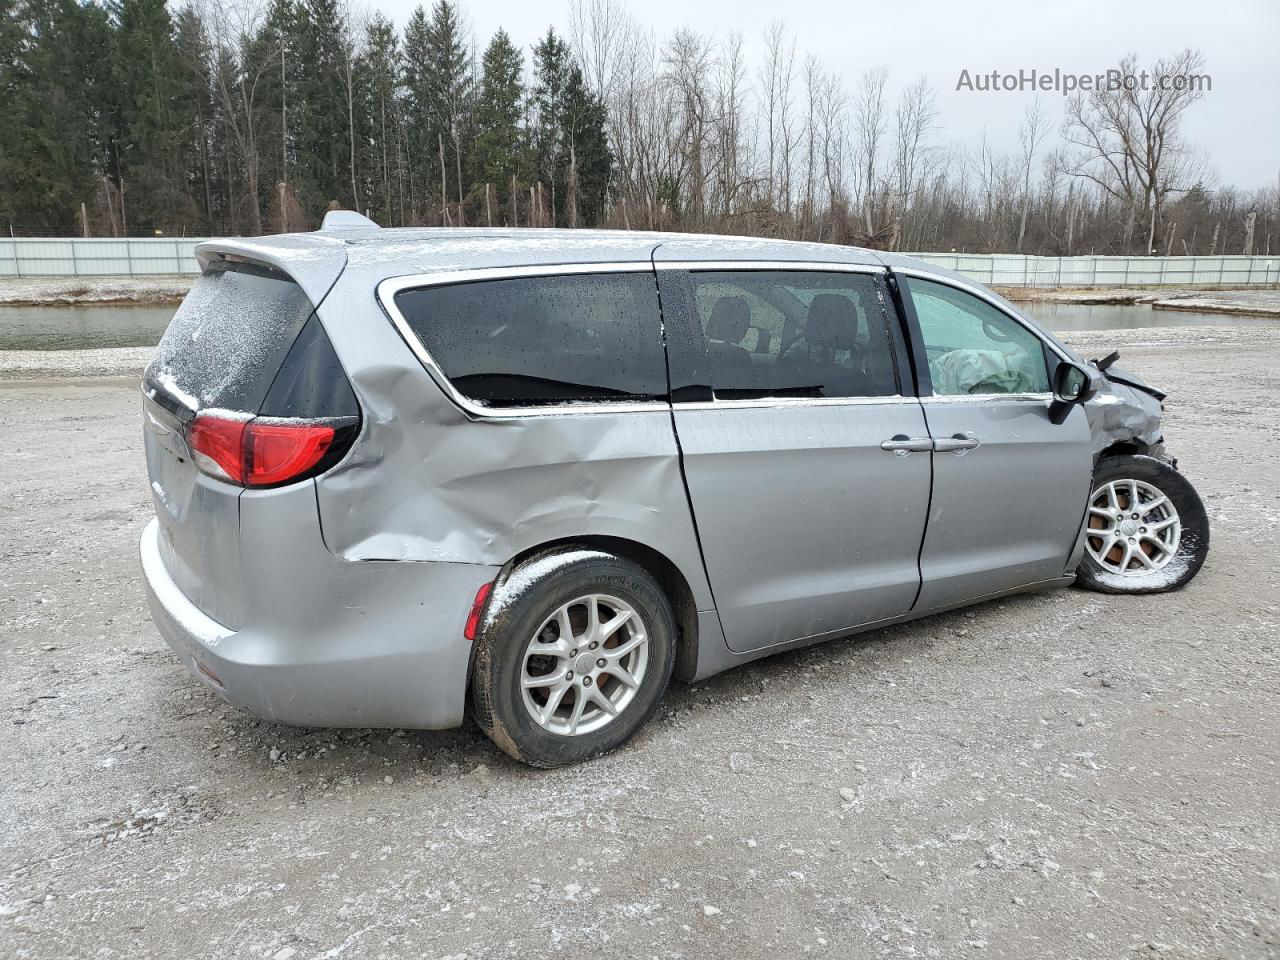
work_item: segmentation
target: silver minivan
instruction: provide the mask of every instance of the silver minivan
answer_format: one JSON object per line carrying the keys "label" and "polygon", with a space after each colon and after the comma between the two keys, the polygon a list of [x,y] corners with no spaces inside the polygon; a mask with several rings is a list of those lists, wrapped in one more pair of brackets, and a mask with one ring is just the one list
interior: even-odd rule
{"label": "silver minivan", "polygon": [[573,230],[383,230],[351,213],[335,212],[317,233],[205,242],[197,251],[203,271],[164,336],[143,378],[145,448],[156,515],[140,540],[151,611],[161,634],[194,675],[226,699],[270,720],[303,725],[439,728],[461,724],[469,706],[480,726],[511,756],[542,767],[581,761],[621,745],[651,717],[672,675],[689,682],[773,653],[1024,590],[1076,583],[1115,593],[1179,588],[1196,574],[1209,548],[1205,509],[1162,446],[1160,393],[1107,360],[1086,363],[1000,297],[962,277],[901,256],[837,246],[741,238]]}

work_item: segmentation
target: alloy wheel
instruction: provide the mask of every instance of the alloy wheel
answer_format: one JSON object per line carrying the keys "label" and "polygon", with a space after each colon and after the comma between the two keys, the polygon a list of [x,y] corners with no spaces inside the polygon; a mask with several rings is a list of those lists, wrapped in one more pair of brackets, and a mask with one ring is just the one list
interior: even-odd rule
{"label": "alloy wheel", "polygon": [[649,639],[642,618],[630,604],[608,594],[588,594],[564,603],[545,620],[525,647],[519,679],[524,706],[536,723],[549,732],[563,736],[577,736],[599,730],[615,719],[633,701],[642,684],[648,664]]}
{"label": "alloy wheel", "polygon": [[1147,575],[1165,568],[1177,553],[1181,537],[1181,525],[1177,511],[1172,502],[1159,488],[1140,480],[1118,479],[1100,486],[1090,498],[1086,547],[1090,555],[1099,566],[1111,573],[1130,577]]}

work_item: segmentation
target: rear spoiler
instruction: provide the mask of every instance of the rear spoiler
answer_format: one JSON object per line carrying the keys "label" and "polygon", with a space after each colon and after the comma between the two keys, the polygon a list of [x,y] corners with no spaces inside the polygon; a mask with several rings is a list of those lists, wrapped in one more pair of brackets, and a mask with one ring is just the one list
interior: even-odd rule
{"label": "rear spoiler", "polygon": [[313,305],[319,306],[344,270],[347,262],[347,244],[338,236],[316,233],[218,239],[196,245],[195,255],[203,271],[213,259],[221,257],[236,257],[260,263],[285,273],[302,288]]}

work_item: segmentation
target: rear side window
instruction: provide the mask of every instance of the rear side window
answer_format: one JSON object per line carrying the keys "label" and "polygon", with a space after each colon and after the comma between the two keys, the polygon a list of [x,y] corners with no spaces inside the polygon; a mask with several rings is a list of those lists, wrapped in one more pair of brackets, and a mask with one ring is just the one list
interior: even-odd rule
{"label": "rear side window", "polygon": [[624,402],[666,398],[667,386],[656,284],[650,272],[510,278],[407,290],[397,294],[396,305],[413,332],[457,391],[477,403],[494,406],[535,406],[573,402]]}
{"label": "rear side window", "polygon": [[220,408],[238,412],[257,413],[288,351],[315,308],[300,287],[284,274],[259,265],[215,260],[195,282],[163,336],[145,373],[147,386],[157,388],[190,409]]}
{"label": "rear side window", "polygon": [[712,390],[717,399],[751,399],[769,397],[878,397],[898,394],[893,347],[881,291],[875,276],[861,273],[801,271],[746,271],[738,272],[694,272],[690,274],[696,308],[708,356]]}

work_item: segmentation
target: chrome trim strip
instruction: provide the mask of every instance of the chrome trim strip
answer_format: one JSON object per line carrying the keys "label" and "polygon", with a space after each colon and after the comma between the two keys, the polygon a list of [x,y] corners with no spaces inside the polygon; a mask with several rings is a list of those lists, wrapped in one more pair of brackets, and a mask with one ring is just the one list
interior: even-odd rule
{"label": "chrome trim strip", "polygon": [[995,393],[991,394],[947,395],[935,395],[917,398],[924,404],[943,403],[987,402],[1010,400],[1025,402],[1051,402],[1054,398],[1051,393],[1034,393],[1004,394]]}
{"label": "chrome trim strip", "polygon": [[680,260],[663,262],[655,261],[654,265],[658,271],[706,271],[729,272],[768,271],[802,271],[865,273],[885,275],[889,269],[882,265],[816,261],[740,260]]}
{"label": "chrome trim strip", "polygon": [[491,407],[478,403],[459,392],[416,335],[396,304],[395,295],[405,290],[480,281],[545,276],[567,276],[597,273],[652,272],[652,263],[648,261],[554,264],[486,268],[419,274],[383,279],[376,287],[376,298],[406,344],[436,383],[452,402],[470,417],[478,419],[503,419],[612,413],[669,411],[671,405],[665,400],[606,403],[566,403],[534,407]]}
{"label": "chrome trim strip", "polygon": [[918,398],[898,395],[891,396],[869,397],[803,398],[769,397],[747,399],[724,399],[708,401],[693,401],[677,402],[672,405],[673,411],[678,412],[696,410],[718,410],[752,408],[781,408],[827,406],[873,406],[908,403],[913,404],[918,402]]}
{"label": "chrome trim strip", "polygon": [[1010,312],[1009,308],[992,297],[991,293],[976,285],[913,267],[894,267],[894,273],[922,279],[965,292],[976,297],[1015,321],[1032,333],[1061,360],[1073,360],[1039,328],[1035,321],[1016,312]]}

